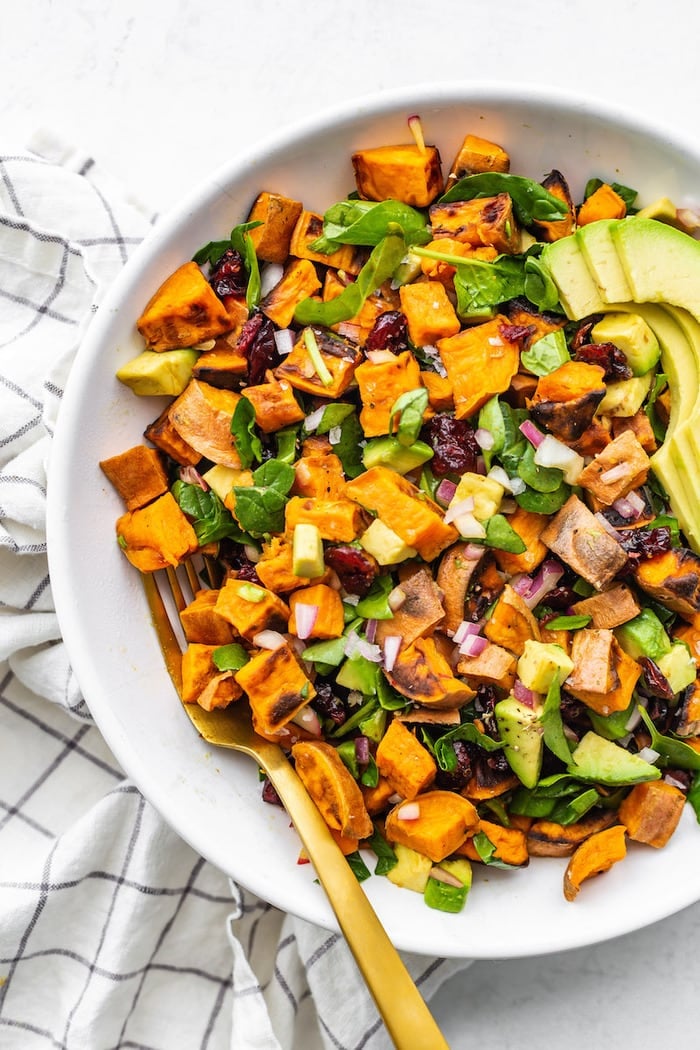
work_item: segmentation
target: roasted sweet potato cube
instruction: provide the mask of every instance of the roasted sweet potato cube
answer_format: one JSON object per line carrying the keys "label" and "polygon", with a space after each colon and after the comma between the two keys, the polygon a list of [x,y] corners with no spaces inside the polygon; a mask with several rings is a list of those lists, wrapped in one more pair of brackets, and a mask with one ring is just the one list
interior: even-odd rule
{"label": "roasted sweet potato cube", "polygon": [[248,217],[249,222],[257,221],[263,223],[249,232],[259,260],[280,264],[285,262],[289,254],[289,249],[292,233],[303,208],[302,203],[274,192],[263,191],[257,197]]}
{"label": "roasted sweet potato cube", "polygon": [[509,389],[503,399],[516,408],[527,408],[528,405],[536,389],[537,379],[534,375],[518,372],[512,378]]}
{"label": "roasted sweet potato cube", "polygon": [[286,632],[289,616],[288,606],[272,592],[255,584],[230,577],[220,590],[215,606],[216,613],[232,624],[241,636],[252,640],[256,634],[266,629]]}
{"label": "roasted sweet potato cube", "polygon": [[418,208],[427,207],[443,189],[440,154],[435,146],[426,146],[423,150],[414,144],[384,146],[358,151],[351,156],[357,189],[361,198],[376,201],[395,199]]}
{"label": "roasted sweet potato cube", "polygon": [[291,634],[298,634],[298,605],[311,606],[317,610],[315,622],[310,632],[306,637],[310,639],[326,639],[337,638],[342,635],[344,627],[344,613],[342,600],[338,592],[326,584],[316,584],[296,591],[289,597],[290,616],[288,629]]}
{"label": "roasted sweet potato cube", "polygon": [[494,552],[497,562],[501,570],[511,575],[518,573],[531,573],[543,562],[548,553],[547,548],[541,540],[540,536],[548,521],[548,516],[529,511],[518,506],[514,512],[508,516],[508,523],[521,538],[526,545],[526,549],[521,555],[498,550]]}
{"label": "roasted sweet potato cube", "polygon": [[473,689],[482,684],[497,686],[509,692],[515,683],[517,661],[515,655],[509,651],[493,643],[489,643],[479,655],[470,657],[464,656],[460,657],[457,667],[458,672]]}
{"label": "roasted sweet potato cube", "polygon": [[569,361],[545,376],[540,377],[530,404],[531,413],[536,422],[543,426],[565,443],[572,443],[579,440],[592,423],[596,410],[605,395],[604,371],[598,366],[576,361]]}
{"label": "roasted sweet potato cube", "polygon": [[303,741],[292,746],[292,753],[297,773],[329,826],[347,836],[360,840],[372,836],[373,826],[365,805],[359,786],[343,763],[337,751],[333,746],[321,741]]}
{"label": "roasted sweet potato cube", "polygon": [[183,440],[203,456],[215,463],[238,469],[241,463],[230,428],[231,420],[240,396],[233,391],[214,387],[193,378],[183,392],[169,407],[167,411],[170,423]]}
{"label": "roasted sweet potato cube", "polygon": [[[347,320],[331,326],[332,330],[349,337],[360,346],[364,345],[377,319],[381,314],[399,308],[398,293],[391,288],[389,283],[385,283],[383,287],[373,292],[366,298],[358,312]],[[323,297],[324,302],[338,297],[345,289],[348,283],[348,279],[342,279],[337,271],[328,269],[324,280]]]}
{"label": "roasted sweet potato cube", "polygon": [[[609,630],[584,629],[575,633],[571,653],[576,668],[566,682],[567,690],[597,713],[606,716],[616,711],[624,711],[629,707],[635,686],[641,674],[641,666],[621,648]],[[607,671],[603,662],[606,648],[608,664]],[[610,635],[613,639],[607,650]]]}
{"label": "roasted sweet potato cube", "polygon": [[490,618],[484,628],[484,635],[492,642],[519,656],[523,653],[526,641],[530,639],[541,640],[540,630],[538,622],[523,600],[510,585],[506,584]]}
{"label": "roasted sweet potato cube", "polygon": [[427,389],[430,408],[437,412],[454,410],[454,394],[452,384],[449,378],[433,371],[420,371],[421,384]]}
{"label": "roasted sweet potato cube", "polygon": [[169,484],[168,478],[160,452],[145,445],[137,445],[125,452],[101,461],[99,465],[126,505],[127,510],[133,510],[150,502],[168,490]]}
{"label": "roasted sweet potato cube", "polygon": [[393,720],[379,743],[376,754],[376,760],[379,771],[387,780],[394,791],[406,799],[412,799],[432,785],[437,773],[437,766],[431,754],[418,740],[414,734],[401,722]]}
{"label": "roasted sweet potato cube", "polygon": [[271,320],[281,328],[287,328],[292,321],[296,309],[300,302],[311,296],[322,286],[312,262],[307,259],[297,259],[288,264],[281,279],[259,303],[260,310]]}
{"label": "roasted sweet potato cube", "polygon": [[580,473],[577,484],[591,493],[599,503],[610,506],[617,500],[645,483],[650,467],[650,460],[636,436],[630,429],[622,433],[605,447]]}
{"label": "roasted sweet potato cube", "polygon": [[680,819],[686,799],[685,793],[678,788],[661,780],[635,785],[622,803],[619,810],[620,821],[625,827],[629,838],[657,848],[665,846],[676,829]]}
{"label": "roasted sweet potato cube", "polygon": [[334,500],[340,498],[345,481],[345,477],[341,460],[331,451],[306,451],[294,464],[295,480],[292,490],[293,495]]}
{"label": "roasted sweet potato cube", "polygon": [[[627,555],[615,538],[607,533],[597,520],[594,515],[576,495],[572,494],[539,536],[549,549],[581,576],[599,590],[610,584],[627,560]],[[642,563],[645,567],[648,562]]]}
{"label": "roasted sweet potato cube", "polygon": [[266,588],[278,594],[291,592],[310,583],[310,579],[297,576],[293,571],[293,552],[292,543],[282,537],[272,536],[268,542],[264,542],[260,559],[255,566],[258,577]]}
{"label": "roasted sweet potato cube", "polygon": [[401,635],[404,645],[408,646],[417,638],[431,633],[444,617],[441,591],[435,582],[429,569],[419,568],[411,577],[400,584],[401,590],[405,596],[400,606],[394,613],[393,618],[378,621],[375,641],[381,645],[386,637],[392,635]]}
{"label": "roasted sweet potato cube", "polygon": [[635,576],[638,586],[649,595],[664,604],[690,622],[700,613],[700,557],[688,548],[675,548],[639,562],[635,569]]}
{"label": "roasted sweet potato cube", "polygon": [[481,566],[483,551],[476,558],[466,556],[474,551],[465,543],[457,543],[446,550],[439,563],[436,581],[443,594],[443,606],[446,613],[441,627],[442,631],[454,633],[465,618],[465,604],[470,584]]}
{"label": "roasted sweet potato cube", "polygon": [[475,802],[496,798],[518,787],[520,783],[518,777],[509,770],[494,770],[486,762],[478,762],[475,767],[473,774],[462,793],[471,800]]}
{"label": "roasted sweet potato cube", "polygon": [[613,810],[600,810],[596,809],[584,816],[581,820],[569,825],[565,825],[545,820],[534,820],[527,831],[528,852],[532,856],[544,856],[559,857],[570,856],[581,842],[598,832],[617,823],[617,813]]}
{"label": "roasted sweet potato cube", "polygon": [[499,145],[483,138],[472,134],[467,134],[463,141],[450,169],[448,180],[448,188],[456,181],[468,175],[489,172],[508,173],[510,169],[510,159],[508,153]]}
{"label": "roasted sweet potato cube", "polygon": [[572,607],[577,615],[588,615],[592,617],[591,627],[601,629],[612,629],[634,618],[641,611],[638,602],[629,587],[624,584],[620,584],[605,591],[574,603]]}
{"label": "roasted sweet potato cube", "polygon": [[437,281],[426,280],[403,285],[399,290],[402,310],[407,320],[410,339],[415,346],[432,345],[439,339],[455,335],[461,328],[460,322],[442,284]]}
{"label": "roasted sweet potato cube", "polygon": [[119,544],[128,560],[143,572],[150,572],[170,566],[175,566],[197,550],[199,545],[195,532],[170,492],[166,493],[145,507],[129,511],[117,520],[116,531]]}
{"label": "roasted sweet potato cube", "polygon": [[144,436],[158,448],[176,462],[184,466],[198,464],[202,457],[201,453],[194,448],[184,439],[173,425],[170,416],[172,401],[154,422],[148,425],[144,432]]}
{"label": "roasted sweet potato cube", "polygon": [[313,327],[312,331],[321,357],[330,375],[330,381],[324,382],[318,373],[309,354],[305,334],[302,330],[292,350],[275,370],[276,378],[287,381],[296,389],[329,399],[338,398],[345,392],[352,382],[356,368],[362,357],[362,351],[353,343],[325,329]]}
{"label": "roasted sweet potato cube", "polygon": [[314,212],[302,210],[292,232],[289,251],[291,256],[317,262],[353,274],[359,273],[362,263],[362,253],[355,245],[342,245],[328,255],[310,248],[310,244],[323,234],[323,216]]}
{"label": "roasted sweet potato cube", "polygon": [[[573,440],[567,437],[567,442],[572,449],[585,458],[589,458],[596,455],[604,449],[612,440],[609,416],[594,416],[591,422],[584,430],[580,437]],[[570,407],[575,429],[580,423],[579,406],[583,402],[571,402]],[[560,419],[560,415],[556,413],[551,417],[556,426]],[[572,427],[566,424],[566,428],[569,433]],[[586,406],[585,410],[586,414],[590,410]]]}
{"label": "roasted sweet potato cube", "polygon": [[566,322],[560,315],[537,311],[527,299],[517,298],[503,305],[503,312],[508,318],[511,325],[524,326],[530,330],[523,347],[525,349],[546,336],[564,327]]}
{"label": "roasted sweet potato cube", "polygon": [[508,389],[512,378],[518,371],[520,354],[518,344],[502,338],[500,327],[510,324],[506,317],[498,315],[490,321],[464,330],[458,334],[438,341],[437,345],[454,392],[455,416],[459,419],[470,417],[494,395],[502,393]]}
{"label": "roasted sweet potato cube", "polygon": [[136,323],[139,331],[144,338],[149,349],[159,351],[194,346],[230,330],[233,326],[225,306],[215,293],[200,269],[193,261],[184,264],[168,277],[151,298]]}
{"label": "roasted sweet potato cube", "polygon": [[220,672],[213,661],[213,653],[218,646],[195,643],[187,646],[182,658],[182,698],[184,703],[197,703],[207,711],[225,707],[243,694],[241,688],[235,680],[231,671]]}
{"label": "roasted sweet potato cube", "polygon": [[608,183],[603,183],[595,192],[588,197],[578,209],[577,222],[578,226],[583,226],[601,219],[619,219],[625,217],[627,210],[625,202]]}
{"label": "roasted sweet potato cube", "polygon": [[375,514],[409,546],[415,549],[426,562],[431,561],[459,537],[457,531],[452,525],[444,523],[441,509],[412,483],[389,468],[377,465],[344,485],[345,496]]}
{"label": "roasted sweet potato cube", "polygon": [[248,359],[236,346],[235,338],[230,340],[227,335],[218,339],[213,349],[201,353],[193,370],[193,377],[212,386],[236,391],[248,373]]}
{"label": "roasted sweet potato cube", "polygon": [[646,453],[651,454],[657,450],[657,442],[648,416],[644,410],[640,409],[636,414],[630,417],[613,417],[611,421],[612,435],[614,439],[627,431],[631,431],[635,436]]}
{"label": "roasted sweet potato cube", "polygon": [[700,737],[700,680],[696,679],[691,688],[685,691],[681,696],[678,719],[675,729],[676,735],[684,737]]}
{"label": "roasted sweet potato cube", "polygon": [[[481,819],[478,832],[483,832],[495,848],[494,853],[494,858],[513,867],[526,867],[529,862],[529,856],[526,832],[521,829],[514,827],[506,827],[487,820]],[[469,837],[456,851],[456,853],[478,863],[483,862],[474,844],[473,837]]]}
{"label": "roasted sweet potato cube", "polygon": [[319,529],[322,539],[335,542],[352,542],[365,528],[365,519],[357,505],[350,500],[342,497],[335,500],[292,496],[288,501],[285,508],[285,529],[290,534],[298,523],[315,524]]}
{"label": "roasted sweet potato cube", "polygon": [[401,646],[391,671],[384,672],[394,689],[412,701],[427,707],[448,710],[461,708],[477,694],[466,682],[455,677],[449,662],[438,646],[435,637],[418,637],[410,646]]}
{"label": "roasted sweet potato cube", "polygon": [[259,385],[244,387],[241,395],[250,401],[255,411],[255,423],[266,433],[271,433],[302,420],[305,414],[295,397],[291,385],[285,380],[277,380],[272,373],[268,373],[268,381]]}
{"label": "roasted sweet potato cube", "polygon": [[388,807],[389,801],[396,792],[388,780],[380,774],[378,778],[378,784],[374,787],[360,786],[366,808],[370,816],[376,816],[384,812]]}
{"label": "roasted sweet potato cube", "polygon": [[434,238],[448,237],[476,246],[492,246],[499,254],[514,254],[520,252],[521,234],[513,209],[512,200],[509,194],[501,193],[492,197],[435,204],[430,208],[430,221]]}
{"label": "roasted sweet potato cube", "polygon": [[479,818],[475,807],[466,799],[452,791],[434,790],[420,794],[415,801],[419,808],[419,818],[407,820],[402,818],[402,810],[406,803],[399,803],[387,815],[385,826],[386,837],[390,842],[399,843],[417,851],[437,863],[458,849],[469,835],[479,828]]}
{"label": "roasted sweet potato cube", "polygon": [[543,188],[563,203],[567,209],[567,215],[563,219],[551,221],[539,221],[534,224],[539,233],[539,239],[550,243],[573,233],[576,225],[576,212],[568,184],[561,172],[554,168],[545,178],[542,182]]}
{"label": "roasted sweet potato cube", "polygon": [[195,594],[194,598],[180,613],[180,619],[186,640],[192,643],[199,643],[211,646],[219,646],[231,643],[237,635],[231,624],[216,612],[215,607],[219,592],[218,589],[202,589]]}
{"label": "roasted sweet potato cube", "polygon": [[249,698],[254,729],[269,738],[280,735],[287,723],[315,697],[316,691],[290,646],[285,644],[274,650],[261,650],[253,655],[247,664],[235,673],[234,678]]}
{"label": "roasted sweet potato cube", "polygon": [[625,828],[621,825],[615,825],[589,837],[576,849],[569,862],[564,877],[564,896],[569,901],[573,901],[578,893],[582,883],[589,878],[609,870],[612,865],[626,857],[626,843]]}
{"label": "roasted sweet potato cube", "polygon": [[[477,246],[445,236],[435,239],[427,244],[426,248],[444,255],[453,256],[484,261],[493,261],[498,255],[496,249],[490,246]],[[421,256],[420,263],[422,273],[428,278],[442,284],[447,291],[454,293],[454,278],[456,271],[455,265],[442,259]]]}
{"label": "roasted sweet potato cube", "polygon": [[392,406],[400,395],[421,387],[419,363],[411,352],[407,350],[377,363],[366,360],[355,369],[355,377],[359,387],[362,406],[359,419],[366,437],[380,436],[390,433],[391,425],[390,415]]}

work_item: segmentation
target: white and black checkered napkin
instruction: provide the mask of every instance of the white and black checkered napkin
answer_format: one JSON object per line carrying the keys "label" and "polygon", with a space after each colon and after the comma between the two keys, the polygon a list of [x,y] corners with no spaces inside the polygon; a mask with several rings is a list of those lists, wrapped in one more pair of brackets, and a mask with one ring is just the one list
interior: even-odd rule
{"label": "white and black checkered napkin", "polygon": [[[44,522],[47,457],[63,388],[75,350],[105,290],[149,227],[150,217],[87,158],[45,136],[29,151],[0,152],[0,1049],[115,1050],[126,1047],[144,1050],[331,1050],[381,1050],[390,1044],[345,944],[339,937],[283,914],[236,887],[183,843],[125,779],[91,720],[59,636],[47,569]],[[427,998],[464,963],[410,956],[405,960]]]}

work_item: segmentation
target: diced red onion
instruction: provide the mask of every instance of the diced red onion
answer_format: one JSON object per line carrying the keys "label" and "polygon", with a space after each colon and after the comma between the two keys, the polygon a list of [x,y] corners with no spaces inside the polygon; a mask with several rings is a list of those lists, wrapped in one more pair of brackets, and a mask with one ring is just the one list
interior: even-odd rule
{"label": "diced red onion", "polygon": [[309,705],[305,705],[290,721],[303,728],[313,735],[320,737],[322,734],[322,728],[317,714]]}
{"label": "diced red onion", "polygon": [[359,325],[347,322],[341,322],[338,326],[338,334],[355,342],[359,341],[361,330],[361,326]]}
{"label": "diced red onion", "polygon": [[444,520],[445,524],[449,524],[455,520],[455,518],[472,513],[475,505],[473,496],[469,496],[449,506],[444,516]]}
{"label": "diced red onion", "polygon": [[638,512],[637,516],[640,516],[646,510],[646,503],[642,496],[636,491],[632,490],[627,494],[625,498],[634,508],[636,513]]}
{"label": "diced red onion", "polygon": [[564,574],[564,568],[556,561],[549,559],[542,564],[535,577],[531,580],[529,588],[523,593],[519,592],[521,585],[519,580],[517,589],[528,608],[532,609],[541,602],[543,598],[555,588],[558,582]]}
{"label": "diced red onion", "polygon": [[517,504],[515,500],[506,498],[502,500],[499,510],[501,514],[506,515],[511,514],[515,512],[517,508]]}
{"label": "diced red onion", "polygon": [[301,602],[296,602],[294,606],[294,614],[297,638],[304,640],[310,637],[316,622],[319,611],[318,605]]}
{"label": "diced red onion", "polygon": [[356,631],[350,631],[347,636],[346,642],[344,648],[344,652],[345,656],[350,657],[357,651],[360,639]]}
{"label": "diced red onion", "polygon": [[596,512],[594,516],[604,530],[619,542],[620,538],[617,531],[614,527],[601,512]]}
{"label": "diced red onion", "polygon": [[538,448],[545,436],[530,419],[524,421],[520,424],[519,429],[529,442],[536,448]]}
{"label": "diced red onion", "polygon": [[181,466],[178,472],[180,480],[185,483],[194,485],[198,487],[203,491],[208,491],[209,487],[202,475],[198,472],[194,466],[190,465]]}
{"label": "diced red onion", "polygon": [[286,638],[277,631],[267,629],[259,632],[253,637],[253,641],[256,646],[260,648],[275,651],[287,642]]}
{"label": "diced red onion", "polygon": [[339,426],[334,426],[329,429],[328,433],[328,437],[329,443],[333,446],[339,444],[342,439],[342,428]]}
{"label": "diced red onion", "polygon": [[662,779],[666,783],[683,791],[685,791],[687,786],[682,782],[677,779],[670,774],[666,774]]}
{"label": "diced red onion", "polygon": [[456,483],[445,477],[437,487],[435,494],[436,500],[444,507],[448,507],[453,498],[457,487]]}
{"label": "diced red onion", "polygon": [[650,747],[643,747],[638,753],[638,757],[652,766],[660,756],[659,752]]}
{"label": "diced red onion", "polygon": [[380,663],[382,659],[382,654],[379,646],[371,643],[364,639],[358,638],[357,647],[357,651],[366,659],[371,662]]}
{"label": "diced red onion", "polygon": [[533,579],[526,574],[520,574],[511,578],[510,583],[511,587],[519,596],[524,597],[529,594],[533,584]]}
{"label": "diced red onion", "polygon": [[403,797],[399,794],[395,792],[387,798],[387,802],[392,805],[397,805],[403,801]]}
{"label": "diced red onion", "polygon": [[278,263],[268,263],[262,270],[260,277],[261,281],[260,288],[260,293],[264,298],[279,282],[283,276],[284,270],[282,265]]}
{"label": "diced red onion", "polygon": [[485,527],[475,518],[473,514],[468,513],[457,516],[454,523],[460,534],[463,538],[475,540],[485,538],[486,532]]}
{"label": "diced red onion", "polygon": [[467,621],[462,621],[459,625],[453,636],[453,642],[458,645],[462,643],[468,636],[479,634],[481,629],[479,624]]}
{"label": "diced red onion", "polygon": [[346,594],[342,600],[349,605],[354,606],[358,605],[360,600],[360,596],[355,594]]}
{"label": "diced red onion", "polygon": [[487,341],[489,345],[494,346],[503,346],[504,344],[502,340],[498,337],[489,337]]}
{"label": "diced red onion", "polygon": [[529,688],[525,687],[519,679],[516,679],[513,688],[513,695],[518,701],[532,708],[535,704],[537,698],[537,694]]}
{"label": "diced red onion", "polygon": [[304,429],[309,433],[315,431],[322,419],[326,406],[324,405],[307,415],[304,421]]}
{"label": "diced red onion", "polygon": [[467,544],[462,552],[465,559],[471,561],[477,561],[481,559],[484,553],[484,548],[477,544]]}
{"label": "diced red onion", "polygon": [[256,547],[251,544],[245,544],[244,547],[244,552],[247,558],[253,563],[257,563],[260,559],[261,553]]}
{"label": "diced red onion", "polygon": [[629,718],[624,727],[626,731],[631,733],[641,721],[641,714],[639,708],[641,706],[646,707],[646,699],[641,699],[640,703],[636,704]]}
{"label": "diced red onion", "polygon": [[621,462],[603,472],[599,476],[599,480],[604,484],[611,484],[629,477],[631,472],[630,465],[626,462]]}
{"label": "diced red onion", "polygon": [[407,821],[413,821],[419,819],[420,815],[420,806],[418,802],[413,801],[411,802],[407,802],[398,809],[396,814],[399,819]]}
{"label": "diced red onion", "polygon": [[406,593],[400,586],[396,586],[389,594],[387,598],[387,603],[392,612],[396,612],[404,603],[407,597]]}
{"label": "diced red onion", "polygon": [[499,466],[493,466],[488,473],[488,478],[498,483],[506,490],[511,491],[511,480],[503,467]]}
{"label": "diced red onion", "polygon": [[384,656],[384,669],[390,672],[393,670],[402,642],[402,637],[398,635],[389,635],[384,638],[383,644]]}
{"label": "diced red onion", "polygon": [[294,332],[290,329],[282,329],[274,331],[274,339],[277,350],[279,354],[284,356],[291,352],[294,346]]}
{"label": "diced red onion", "polygon": [[550,434],[544,436],[536,449],[534,460],[535,464],[547,468],[554,468],[561,469],[564,475],[564,480],[569,484],[575,484],[585,464],[583,457],[573,449]]}
{"label": "diced red onion", "polygon": [[369,619],[366,623],[366,627],[365,632],[367,641],[371,643],[375,643],[376,634],[378,623],[377,619]]}
{"label": "diced red onion", "polygon": [[693,232],[700,228],[700,208],[682,207],[676,210],[676,219],[685,227],[688,232]]}
{"label": "diced red onion", "polygon": [[459,651],[461,655],[469,657],[475,657],[480,655],[488,645],[488,641],[485,637],[478,635],[469,635],[464,640],[459,647]]}
{"label": "diced red onion", "polygon": [[367,765],[370,759],[369,738],[363,735],[361,735],[355,738],[355,753],[357,761],[360,765]]}
{"label": "diced red onion", "polygon": [[495,443],[495,439],[493,433],[487,429],[481,427],[476,429],[474,436],[476,441],[480,448],[487,451],[492,449]]}
{"label": "diced red onion", "polygon": [[[628,498],[621,497],[613,502],[612,507],[619,516],[627,520],[637,520],[640,516],[642,512],[636,505],[631,502]],[[642,511],[644,508],[644,504],[642,504]]]}

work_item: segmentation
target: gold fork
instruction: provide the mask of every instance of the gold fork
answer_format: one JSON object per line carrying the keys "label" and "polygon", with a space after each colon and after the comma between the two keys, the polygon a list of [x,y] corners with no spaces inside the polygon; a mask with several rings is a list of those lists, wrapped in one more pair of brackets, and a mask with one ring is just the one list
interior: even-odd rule
{"label": "gold fork", "polygon": [[[241,699],[227,708],[208,712],[196,704],[181,704],[201,737],[210,744],[240,751],[254,759],[271,781],[296,829],[336,916],[337,921],[397,1050],[450,1050],[426,1004],[329,830],[281,747],[265,740],[254,732],[247,703]],[[179,695],[182,689],[180,640],[172,621],[187,603],[178,575],[173,568],[157,574],[144,574],[143,580],[147,599],[168,672]],[[185,568],[188,584],[193,593],[202,586],[192,563],[187,561]]]}

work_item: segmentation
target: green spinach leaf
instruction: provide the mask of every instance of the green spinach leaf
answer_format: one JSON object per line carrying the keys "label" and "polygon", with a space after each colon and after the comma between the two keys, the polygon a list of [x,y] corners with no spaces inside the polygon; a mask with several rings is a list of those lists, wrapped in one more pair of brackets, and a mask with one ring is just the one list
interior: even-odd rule
{"label": "green spinach leaf", "polygon": [[404,446],[411,446],[417,439],[423,423],[424,414],[428,406],[429,397],[427,388],[421,387],[416,389],[405,392],[398,397],[391,408],[389,427],[391,433],[396,425],[396,436],[400,444]]}
{"label": "green spinach leaf", "polygon": [[234,440],[236,448],[242,467],[247,468],[251,466],[254,461],[261,462],[262,458],[262,445],[256,429],[256,419],[254,407],[246,397],[241,397],[236,405],[232,418],[230,427]]}
{"label": "green spinach leaf", "polygon": [[240,543],[248,543],[251,539],[239,526],[223,503],[211,489],[205,492],[199,486],[177,480],[172,487],[172,493],[182,511],[190,518],[198,540],[202,545],[225,538],[230,538]]}
{"label": "green spinach leaf", "polygon": [[551,194],[539,183],[525,177],[506,173],[486,172],[467,176],[459,180],[440,199],[439,203],[466,201],[479,197],[490,197],[505,192],[511,197],[516,218],[523,226],[530,226],[535,221],[556,221],[564,219],[568,213],[566,204]]}
{"label": "green spinach leaf", "polygon": [[329,255],[340,245],[376,246],[388,234],[390,223],[400,228],[406,245],[427,243],[431,238],[424,215],[408,205],[394,200],[378,202],[346,199],[331,206],[323,216],[323,234],[309,245],[311,250]]}
{"label": "green spinach leaf", "polygon": [[556,672],[548,691],[541,715],[544,743],[554,755],[567,765],[571,763],[571,750],[567,741],[564,731],[560,708],[560,686]]}

